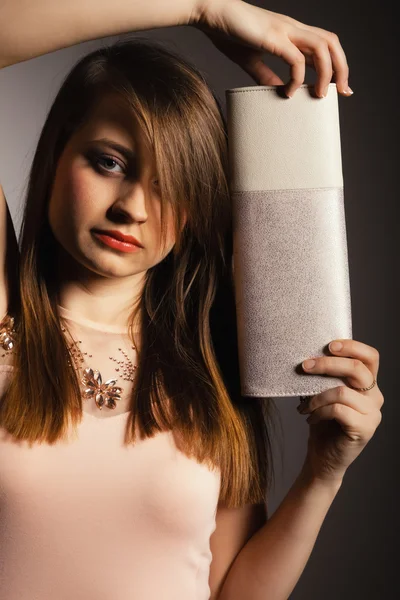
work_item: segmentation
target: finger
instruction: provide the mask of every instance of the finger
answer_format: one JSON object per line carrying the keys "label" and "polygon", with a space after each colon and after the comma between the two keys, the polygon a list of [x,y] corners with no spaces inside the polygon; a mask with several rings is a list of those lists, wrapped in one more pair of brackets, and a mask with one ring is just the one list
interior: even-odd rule
{"label": "finger", "polygon": [[326,97],[329,91],[329,85],[332,81],[333,73],[331,57],[329,51],[328,44],[316,48],[313,60],[318,78],[315,87],[316,94],[320,97]]}
{"label": "finger", "polygon": [[349,79],[349,68],[346,56],[337,34],[325,30],[317,27],[305,26],[305,28],[318,34],[327,41],[331,57],[333,70],[335,75],[335,81],[337,86],[338,92],[347,96],[351,95],[352,90],[349,87],[348,81]]}
{"label": "finger", "polygon": [[268,43],[269,47],[267,50],[282,58],[290,65],[290,80],[286,87],[286,95],[291,98],[299,87],[303,84],[305,77],[305,57],[295,45],[288,39],[285,43],[280,39],[277,45],[273,47],[272,51],[269,46],[274,43],[270,39]]}
{"label": "finger", "polygon": [[[329,350],[333,355],[350,357],[359,359],[364,363],[371,372],[375,378],[377,377],[379,368],[380,355],[377,349],[359,341],[350,339],[337,339],[329,343]],[[332,342],[339,342],[343,344],[342,348],[334,351],[331,347]]]}
{"label": "finger", "polygon": [[338,386],[324,391],[309,398],[307,402],[301,403],[298,407],[298,412],[301,414],[307,414],[312,413],[324,406],[328,406],[337,403],[343,404],[362,414],[366,415],[377,409],[376,402],[373,402],[370,397],[361,396],[357,391],[345,386]]}
{"label": "finger", "polygon": [[304,360],[302,364],[304,371],[316,374],[325,374],[340,377],[346,377],[351,385],[355,387],[366,387],[370,386],[374,378],[372,373],[364,363],[357,358],[342,358],[325,356],[323,357],[314,357],[315,365],[311,367],[307,367],[304,363]]}
{"label": "finger", "polygon": [[[304,29],[310,32],[315,33],[325,39],[328,44],[332,62],[332,66],[337,87],[339,93],[349,96],[353,93],[348,83],[349,77],[349,67],[345,53],[340,41],[338,35],[333,32],[314,26],[307,25],[290,17],[282,15],[279,15],[280,18],[288,22],[298,28]],[[309,65],[314,68],[313,64]]]}
{"label": "finger", "polygon": [[361,441],[366,442],[371,438],[382,419],[382,415],[379,410],[376,415],[361,415],[348,406],[337,403],[323,407],[313,412],[306,420],[310,425],[315,425],[321,421],[334,420],[338,422],[347,436],[354,441]]}
{"label": "finger", "polygon": [[325,97],[328,92],[328,87],[333,75],[332,62],[330,51],[327,41],[322,37],[310,31],[303,29],[295,29],[289,34],[289,38],[302,51],[308,54],[312,53],[312,58],[317,75],[317,80],[315,86],[316,95],[320,97]]}

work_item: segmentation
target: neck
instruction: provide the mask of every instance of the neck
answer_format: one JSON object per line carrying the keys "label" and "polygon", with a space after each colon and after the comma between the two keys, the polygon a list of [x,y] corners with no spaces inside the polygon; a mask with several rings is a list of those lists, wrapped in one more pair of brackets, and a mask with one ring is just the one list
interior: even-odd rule
{"label": "neck", "polygon": [[95,273],[75,262],[71,264],[71,258],[64,253],[59,259],[57,288],[58,304],[83,318],[124,329],[128,328],[129,318],[143,288],[145,272],[123,277],[106,277]]}

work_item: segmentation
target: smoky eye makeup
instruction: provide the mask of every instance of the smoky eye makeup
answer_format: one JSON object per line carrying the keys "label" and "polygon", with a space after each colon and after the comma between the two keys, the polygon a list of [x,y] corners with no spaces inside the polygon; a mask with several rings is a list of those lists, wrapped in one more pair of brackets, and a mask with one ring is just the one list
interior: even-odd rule
{"label": "smoky eye makeup", "polygon": [[[115,170],[117,166],[121,168],[123,173],[134,179],[138,177],[137,170],[137,166],[134,159],[126,159],[129,161],[126,163],[119,158],[107,152],[104,148],[96,147],[91,147],[86,150],[85,155],[87,159],[96,171],[101,174],[119,174],[122,172]],[[156,187],[159,187],[159,179],[154,176],[153,181]]]}
{"label": "smoky eye makeup", "polygon": [[[96,153],[93,157],[94,166],[102,171],[110,172],[112,173],[116,166],[120,167],[125,173],[127,169],[125,165],[119,161],[113,156],[101,153]],[[114,165],[110,165],[111,162]],[[108,161],[108,167],[107,163]]]}
{"label": "smoky eye makeup", "polygon": [[100,149],[90,148],[85,153],[86,158],[94,169],[98,172],[102,174],[107,173],[120,173],[120,171],[116,170],[117,166],[126,174],[129,170],[129,166],[119,158],[113,155],[108,153],[104,150]]}

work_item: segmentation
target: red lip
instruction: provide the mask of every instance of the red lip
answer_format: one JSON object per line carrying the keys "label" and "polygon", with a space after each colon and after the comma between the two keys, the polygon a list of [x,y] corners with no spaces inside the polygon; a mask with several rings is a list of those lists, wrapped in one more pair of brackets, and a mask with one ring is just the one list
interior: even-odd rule
{"label": "red lip", "polygon": [[142,248],[144,247],[136,238],[130,235],[123,234],[123,233],[117,230],[94,230],[99,233],[103,233],[111,236],[118,240],[119,240],[126,243],[130,243]]}

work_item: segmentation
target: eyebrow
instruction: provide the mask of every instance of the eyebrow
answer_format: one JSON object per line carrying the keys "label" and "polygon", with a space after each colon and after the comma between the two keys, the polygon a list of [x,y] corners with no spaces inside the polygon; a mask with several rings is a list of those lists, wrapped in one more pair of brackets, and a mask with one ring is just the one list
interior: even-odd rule
{"label": "eyebrow", "polygon": [[131,149],[112,140],[108,138],[105,137],[97,139],[92,140],[88,143],[103,143],[108,146],[114,149],[122,154],[128,159],[132,161],[137,160],[137,156]]}

